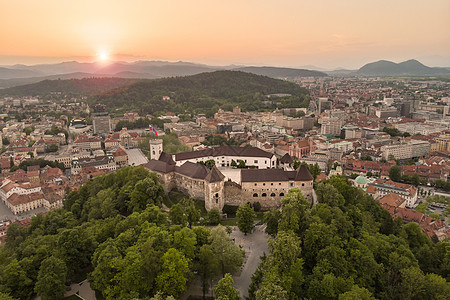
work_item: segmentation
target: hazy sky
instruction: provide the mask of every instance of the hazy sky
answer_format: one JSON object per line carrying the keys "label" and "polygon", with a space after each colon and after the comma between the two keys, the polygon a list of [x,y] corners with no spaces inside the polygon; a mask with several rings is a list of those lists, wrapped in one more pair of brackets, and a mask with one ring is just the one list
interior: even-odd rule
{"label": "hazy sky", "polygon": [[398,62],[414,57],[429,65],[450,66],[450,0],[216,0],[89,0],[0,0],[0,64],[57,62],[72,59],[83,61],[94,61],[102,51],[109,54],[110,58],[130,61],[148,59],[176,61],[180,60],[213,64],[245,64],[291,66],[295,67],[309,65],[330,68],[342,67],[355,68],[372,61],[386,59]]}

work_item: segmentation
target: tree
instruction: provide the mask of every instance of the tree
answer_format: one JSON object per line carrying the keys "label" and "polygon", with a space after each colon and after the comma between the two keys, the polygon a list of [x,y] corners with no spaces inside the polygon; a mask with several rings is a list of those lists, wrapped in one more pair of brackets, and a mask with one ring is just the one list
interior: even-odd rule
{"label": "tree", "polygon": [[171,295],[177,297],[184,291],[186,287],[187,277],[189,273],[188,260],[180,253],[174,248],[170,248],[162,257],[162,268],[156,280],[158,290],[167,295]]}
{"label": "tree", "polygon": [[247,233],[251,232],[254,227],[254,223],[256,216],[256,214],[254,210],[250,205],[251,204],[248,203],[240,205],[237,211],[238,226],[241,232],[242,232],[246,235],[248,234]]}
{"label": "tree", "polygon": [[67,268],[62,260],[52,256],[43,261],[39,270],[37,281],[35,287],[35,291],[43,300],[50,299],[48,300],[58,299],[62,297],[65,291],[65,285]]}
{"label": "tree", "polygon": [[176,299],[172,296],[169,296],[165,297],[161,292],[157,292],[154,297],[153,297],[148,300],[174,300]]}
{"label": "tree", "polygon": [[206,294],[209,290],[213,278],[219,274],[219,263],[217,258],[214,254],[212,249],[210,245],[206,244],[201,247],[197,256],[198,260],[196,265],[196,269],[200,277],[202,285],[202,291],[204,300]]}
{"label": "tree", "polygon": [[353,285],[351,289],[351,290],[339,295],[339,300],[375,300],[375,299],[372,295],[367,289],[359,287],[358,285]]}
{"label": "tree", "polygon": [[160,207],[165,194],[164,188],[159,182],[158,177],[154,174],[149,174],[145,179],[140,180],[136,183],[132,192],[131,191],[130,199],[128,205],[130,210],[139,212],[145,209],[148,204],[154,204]]}
{"label": "tree", "polygon": [[218,283],[214,288],[214,291],[216,299],[221,299],[226,300],[224,299],[233,300],[240,300],[239,294],[238,292],[233,286],[234,281],[233,280],[231,274],[227,273]]}
{"label": "tree", "polygon": [[169,213],[169,217],[172,223],[172,224],[186,226],[187,220],[187,219],[184,213],[184,209],[181,203],[176,203],[178,204],[174,204],[170,209]]}
{"label": "tree", "polygon": [[238,166],[238,168],[246,168],[246,164],[244,160],[240,160]]}
{"label": "tree", "polygon": [[8,294],[1,292],[0,293],[0,299],[5,300],[17,300]]}
{"label": "tree", "polygon": [[194,256],[195,246],[197,242],[195,233],[190,229],[186,227],[185,227],[173,233],[173,246],[179,251],[187,258],[191,260],[195,257]]}
{"label": "tree", "polygon": [[22,299],[30,299],[33,291],[33,283],[19,263],[15,258],[0,272],[1,278],[1,283],[3,283],[5,290],[3,291],[11,293],[15,297]]}
{"label": "tree", "polygon": [[192,224],[198,222],[200,218],[200,210],[196,209],[194,201],[192,197],[191,198],[187,198],[182,201],[182,204],[185,210],[185,213],[189,228],[192,228]]}
{"label": "tree", "polygon": [[221,219],[221,217],[220,212],[216,209],[212,209],[208,211],[206,218],[207,223],[210,225],[214,226],[219,224]]}
{"label": "tree", "polygon": [[401,177],[401,170],[399,166],[398,165],[393,165],[390,169],[389,171],[389,175],[390,179],[397,182],[400,181]]}
{"label": "tree", "polygon": [[231,163],[232,168],[233,167],[237,167],[237,164],[235,160],[232,160]]}
{"label": "tree", "polygon": [[66,229],[62,231],[59,235],[58,244],[58,252],[59,256],[63,259],[68,270],[69,276],[73,275],[78,272],[83,268],[90,265],[91,260],[91,256],[94,252],[97,246],[97,244],[92,235],[85,229],[77,228],[72,229]]}
{"label": "tree", "polygon": [[215,256],[218,258],[220,270],[223,277],[227,273],[233,273],[239,269],[243,262],[243,252],[230,238],[226,232],[223,226],[219,226],[211,230],[210,240],[210,244]]}
{"label": "tree", "polygon": [[271,209],[271,210],[264,213],[264,217],[263,219],[266,224],[266,227],[265,232],[269,234],[270,235],[274,236],[277,234],[279,221],[281,217],[281,213],[279,209]]}
{"label": "tree", "polygon": [[286,291],[280,286],[273,283],[269,283],[269,284],[264,285],[257,291],[255,296],[256,300],[272,300],[289,299]]}

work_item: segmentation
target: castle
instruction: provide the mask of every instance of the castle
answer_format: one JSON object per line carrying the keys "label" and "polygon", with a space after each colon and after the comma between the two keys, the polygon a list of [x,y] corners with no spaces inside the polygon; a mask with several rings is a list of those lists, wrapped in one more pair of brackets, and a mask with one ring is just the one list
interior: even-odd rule
{"label": "castle", "polygon": [[[280,207],[283,196],[293,188],[299,188],[307,200],[311,200],[313,188],[313,178],[306,167],[302,165],[295,171],[289,171],[277,168],[275,155],[253,147],[232,147],[224,145],[201,151],[194,151],[170,155],[162,151],[162,140],[150,140],[150,152],[151,160],[142,166],[157,174],[167,192],[175,188],[195,198],[204,200],[206,210],[217,209],[221,211],[224,205],[239,205],[247,202],[254,203],[259,202],[264,209],[276,208]],[[240,169],[240,182],[227,181],[222,173],[216,166],[229,167],[232,160],[238,161],[243,160],[254,166],[254,169]],[[204,165],[195,162],[210,160],[214,160],[216,164],[211,170]]]}

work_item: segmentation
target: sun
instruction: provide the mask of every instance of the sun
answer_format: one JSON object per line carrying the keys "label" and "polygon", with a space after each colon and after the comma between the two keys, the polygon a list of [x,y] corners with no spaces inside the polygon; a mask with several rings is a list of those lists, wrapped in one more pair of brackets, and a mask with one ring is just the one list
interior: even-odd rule
{"label": "sun", "polygon": [[99,60],[102,61],[107,61],[109,57],[108,53],[104,51],[103,51],[99,53],[98,56]]}

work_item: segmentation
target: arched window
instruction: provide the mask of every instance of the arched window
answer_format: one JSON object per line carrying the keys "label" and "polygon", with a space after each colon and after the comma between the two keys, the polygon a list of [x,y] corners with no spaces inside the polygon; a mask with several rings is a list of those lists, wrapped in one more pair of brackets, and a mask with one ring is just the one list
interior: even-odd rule
{"label": "arched window", "polygon": [[259,194],[255,193],[254,192],[253,197],[258,197],[258,195]]}
{"label": "arched window", "polygon": [[217,194],[216,192],[215,197],[218,198],[219,196],[218,192]]}
{"label": "arched window", "polygon": [[268,194],[264,193],[263,192],[262,197],[266,197],[267,195]]}
{"label": "arched window", "polygon": [[283,191],[281,194],[280,192],[280,196],[284,196],[284,195]]}
{"label": "arched window", "polygon": [[269,196],[274,197],[276,196],[275,193],[270,193],[272,194]]}

